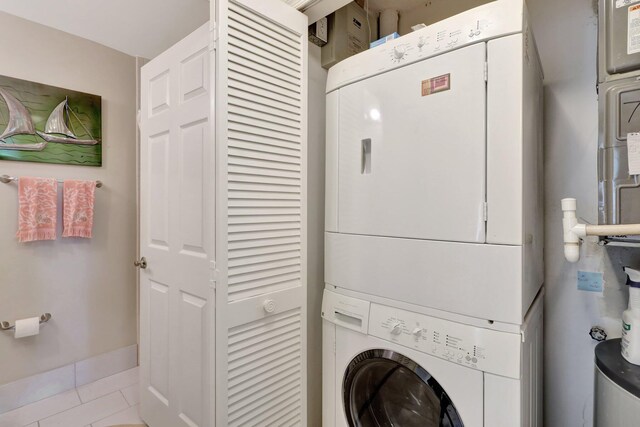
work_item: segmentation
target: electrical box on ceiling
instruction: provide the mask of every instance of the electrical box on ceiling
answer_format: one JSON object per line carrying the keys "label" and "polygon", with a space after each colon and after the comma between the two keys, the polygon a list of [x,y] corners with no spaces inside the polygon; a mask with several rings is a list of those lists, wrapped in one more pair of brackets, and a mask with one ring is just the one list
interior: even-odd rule
{"label": "electrical box on ceiling", "polygon": [[[640,179],[633,165],[635,161],[640,163],[640,148],[635,146],[636,138],[634,134],[640,131],[640,0],[599,0],[598,60],[599,92],[599,138],[598,161],[599,195],[599,223],[608,225],[640,223]],[[614,237],[607,240],[637,240],[638,236],[630,237]]]}
{"label": "electrical box on ceiling", "polygon": [[329,25],[328,43],[322,47],[321,58],[322,66],[327,69],[339,62],[347,58],[363,51],[367,49],[369,45],[369,28],[367,20],[367,15],[364,9],[354,2],[353,2],[338,10],[328,17]]}
{"label": "electrical box on ceiling", "polygon": [[325,16],[316,22],[309,26],[309,41],[314,44],[321,47],[325,45],[328,41],[328,20]]}

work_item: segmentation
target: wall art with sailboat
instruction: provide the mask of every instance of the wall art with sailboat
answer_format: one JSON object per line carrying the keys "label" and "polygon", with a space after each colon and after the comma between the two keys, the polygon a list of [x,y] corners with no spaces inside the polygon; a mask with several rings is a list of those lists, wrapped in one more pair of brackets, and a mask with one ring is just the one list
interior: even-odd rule
{"label": "wall art with sailboat", "polygon": [[101,97],[99,96],[0,75],[0,160],[9,160],[89,166],[101,166],[102,160]]}

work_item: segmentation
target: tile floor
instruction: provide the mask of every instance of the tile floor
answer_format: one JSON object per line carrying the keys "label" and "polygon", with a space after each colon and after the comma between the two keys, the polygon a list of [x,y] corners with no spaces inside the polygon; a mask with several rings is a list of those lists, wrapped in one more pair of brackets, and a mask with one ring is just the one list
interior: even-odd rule
{"label": "tile floor", "polygon": [[138,367],[96,381],[46,399],[19,408],[0,415],[0,427],[105,427],[123,424],[143,424],[138,415],[139,398],[138,385]]}

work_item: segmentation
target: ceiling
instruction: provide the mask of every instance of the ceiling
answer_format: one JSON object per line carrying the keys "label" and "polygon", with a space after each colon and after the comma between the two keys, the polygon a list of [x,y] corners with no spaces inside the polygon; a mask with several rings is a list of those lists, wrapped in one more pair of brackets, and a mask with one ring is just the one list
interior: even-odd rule
{"label": "ceiling", "polygon": [[209,20],[209,2],[205,0],[0,0],[0,10],[19,17],[67,32],[99,43],[134,56],[153,58]]}

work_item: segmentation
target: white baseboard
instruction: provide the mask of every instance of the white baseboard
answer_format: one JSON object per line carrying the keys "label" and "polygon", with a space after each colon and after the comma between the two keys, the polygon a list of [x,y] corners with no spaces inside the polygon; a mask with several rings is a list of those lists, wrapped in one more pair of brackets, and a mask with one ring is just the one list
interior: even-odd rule
{"label": "white baseboard", "polygon": [[69,390],[75,388],[75,382],[74,363],[63,367],[25,378],[0,386],[0,414]]}
{"label": "white baseboard", "polygon": [[103,354],[46,372],[25,378],[0,386],[0,414],[55,395],[120,372],[133,368],[137,366],[137,345],[133,345]]}

